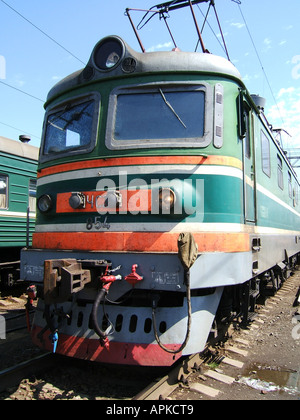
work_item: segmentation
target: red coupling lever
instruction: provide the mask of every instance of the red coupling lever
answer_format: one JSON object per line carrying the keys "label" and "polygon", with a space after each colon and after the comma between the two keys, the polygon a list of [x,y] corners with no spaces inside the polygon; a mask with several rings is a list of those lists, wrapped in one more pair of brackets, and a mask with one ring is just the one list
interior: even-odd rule
{"label": "red coupling lever", "polygon": [[104,275],[100,277],[100,279],[103,284],[102,288],[108,291],[112,283],[117,280],[121,280],[123,278],[119,275],[115,276],[111,275]]}
{"label": "red coupling lever", "polygon": [[136,270],[138,266],[139,265],[136,264],[132,265],[132,271],[129,275],[125,277],[125,280],[129,283],[134,287],[139,281],[143,280],[143,277],[137,274],[136,271]]}

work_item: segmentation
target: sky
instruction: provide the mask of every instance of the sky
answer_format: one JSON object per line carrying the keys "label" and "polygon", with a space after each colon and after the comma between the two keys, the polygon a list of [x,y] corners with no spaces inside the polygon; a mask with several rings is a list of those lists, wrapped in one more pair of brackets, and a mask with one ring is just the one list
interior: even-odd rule
{"label": "sky", "polygon": [[[0,136],[18,140],[20,134],[29,134],[32,138],[31,145],[40,146],[44,112],[43,104],[51,87],[61,79],[85,66],[96,43],[101,39],[109,35],[119,35],[133,48],[140,52],[140,48],[125,13],[126,8],[148,9],[158,3],[153,0],[13,0],[0,0]],[[300,0],[291,0],[284,2],[277,0],[239,0],[221,0],[215,0],[216,6],[226,42],[230,59],[239,71],[250,93],[258,94],[266,98],[265,113],[270,123],[276,128],[283,128],[290,134],[282,137],[284,149],[300,148],[300,56],[299,31]],[[173,12],[168,20],[179,48],[184,51],[194,51],[197,41],[197,35],[189,10]],[[171,50],[173,45],[163,22],[156,17],[138,33],[147,51]],[[210,28],[206,26],[203,33],[204,45],[211,53],[225,56],[224,52],[220,45],[220,33],[214,15],[211,10],[209,17]],[[209,4],[204,3],[194,8],[201,28],[203,20],[200,8],[205,15]],[[143,16],[142,12],[131,12],[134,21],[137,25]]]}

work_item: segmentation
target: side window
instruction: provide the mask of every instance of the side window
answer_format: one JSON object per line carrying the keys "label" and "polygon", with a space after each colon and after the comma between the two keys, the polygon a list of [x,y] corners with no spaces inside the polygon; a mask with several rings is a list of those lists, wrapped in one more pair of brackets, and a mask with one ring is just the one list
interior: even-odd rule
{"label": "side window", "polygon": [[243,139],[244,147],[244,155],[247,159],[251,159],[252,150],[251,140],[252,132],[252,118],[251,107],[247,102],[243,93],[244,92],[240,92],[238,99],[238,120],[239,124],[238,125],[239,135],[240,139]]}
{"label": "side window", "polygon": [[261,131],[261,142],[262,162],[262,169],[265,174],[269,177],[271,176],[271,172],[270,153],[270,145],[268,137],[267,137],[263,131]]}
{"label": "side window", "polygon": [[250,131],[250,113],[249,115],[250,110],[249,109],[245,109],[244,114],[245,126],[246,130],[245,135],[245,155],[249,160],[251,157],[251,145],[250,140],[251,142]]}
{"label": "side window", "polygon": [[277,156],[277,162],[278,166],[277,167],[278,181],[278,185],[283,191],[284,186],[283,171],[283,164],[282,159],[278,154]]}
{"label": "side window", "polygon": [[288,187],[289,197],[292,198],[293,198],[292,183],[292,176],[290,172],[288,172]]}
{"label": "side window", "polygon": [[293,190],[293,195],[294,199],[293,201],[294,207],[298,206],[298,200],[299,202],[298,196],[299,192],[297,183],[296,185],[295,183],[295,188]]}
{"label": "side window", "polygon": [[29,184],[29,208],[30,212],[36,212],[36,186],[37,182],[36,179],[30,179]]}

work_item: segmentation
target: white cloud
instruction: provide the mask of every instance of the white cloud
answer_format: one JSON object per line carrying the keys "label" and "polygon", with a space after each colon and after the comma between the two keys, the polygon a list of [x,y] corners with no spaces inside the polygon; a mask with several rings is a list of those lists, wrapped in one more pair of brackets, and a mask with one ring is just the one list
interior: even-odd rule
{"label": "white cloud", "polygon": [[286,94],[291,94],[295,92],[295,88],[294,87],[290,87],[288,88],[281,88],[277,96],[279,98]]}
{"label": "white cloud", "polygon": [[23,80],[24,78],[23,74],[19,74],[21,73],[14,75],[14,84],[20,88],[24,86],[27,83]]}
{"label": "white cloud", "polygon": [[276,104],[272,105],[266,112],[267,117],[270,123],[276,128],[282,128],[286,130],[293,138],[288,138],[288,142],[283,146],[286,148],[296,147],[300,148],[300,121],[299,117],[300,111],[300,88],[290,87],[288,88],[281,88],[277,96],[279,100]]}
{"label": "white cloud", "polygon": [[235,23],[231,23],[231,26],[238,28],[236,29],[241,29],[245,27],[245,25],[246,24],[237,22]]}
{"label": "white cloud", "polygon": [[148,49],[147,48],[147,52],[154,52],[158,50],[167,49],[169,49],[175,46],[173,44],[172,42],[166,42],[168,43],[160,44],[159,44],[155,46],[153,46]]}

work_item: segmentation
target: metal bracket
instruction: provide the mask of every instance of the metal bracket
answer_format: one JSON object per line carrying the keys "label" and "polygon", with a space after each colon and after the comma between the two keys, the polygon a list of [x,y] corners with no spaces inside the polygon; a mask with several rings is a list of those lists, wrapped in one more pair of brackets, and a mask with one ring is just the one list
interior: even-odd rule
{"label": "metal bracket", "polygon": [[76,293],[83,289],[85,285],[91,281],[91,277],[90,270],[86,270],[82,269],[82,264],[75,259],[64,259],[60,260],[46,260],[44,263],[44,298],[46,304],[61,303],[70,299],[73,293]]}

